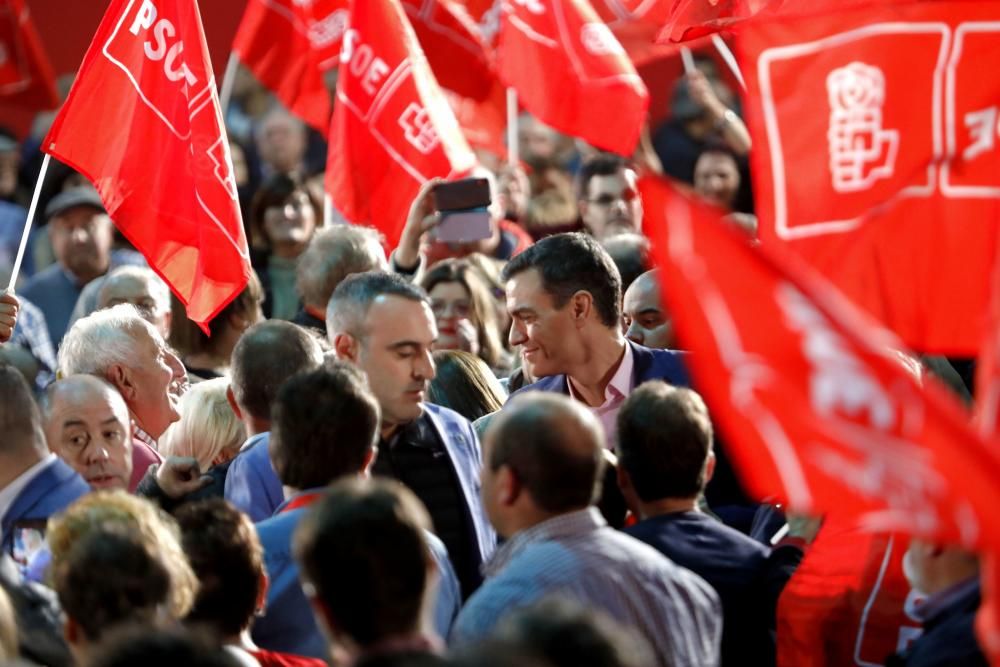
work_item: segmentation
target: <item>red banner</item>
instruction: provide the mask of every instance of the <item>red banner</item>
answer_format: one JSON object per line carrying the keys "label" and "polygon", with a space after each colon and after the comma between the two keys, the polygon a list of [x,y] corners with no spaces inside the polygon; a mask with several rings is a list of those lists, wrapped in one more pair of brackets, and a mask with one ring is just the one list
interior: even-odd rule
{"label": "red banner", "polygon": [[328,130],[332,106],[329,92],[324,80],[325,75],[337,66],[342,40],[348,24],[348,0],[249,0],[233,45],[233,50],[242,62],[264,86],[271,90],[288,109],[324,135]]}
{"label": "red banner", "polygon": [[326,175],[326,188],[339,212],[352,222],[373,225],[385,235],[388,247],[396,247],[411,203],[422,184],[433,177],[450,178],[469,171],[476,162],[444,94],[435,79],[398,0],[352,0],[350,28],[345,36],[338,81],[337,98],[330,134],[330,146]]}
{"label": "red banner", "polygon": [[249,274],[249,260],[230,155],[198,9],[195,0],[112,0],[83,62],[68,97],[43,144],[45,151],[81,172],[93,182],[115,224],[186,304],[188,317],[203,326],[246,286]]}
{"label": "red banner", "polygon": [[739,33],[738,52],[747,84],[747,119],[754,143],[752,166],[761,238],[766,245],[784,244],[805,258],[855,302],[900,335],[910,347],[927,352],[971,356],[977,352],[985,324],[988,282],[969,278],[989,275],[997,233],[997,200],[1000,196],[1000,149],[997,129],[1000,118],[1000,77],[984,76],[983,65],[993,60],[1000,31],[1000,3],[956,1],[878,4],[817,16],[748,22]]}
{"label": "red banner", "polygon": [[4,104],[36,111],[52,109],[58,106],[59,100],[56,90],[53,72],[46,56],[24,0],[0,0],[0,99]]}
{"label": "red banner", "polygon": [[531,0],[506,6],[502,15],[498,53],[500,75],[505,84],[516,89],[522,106],[545,123],[566,134],[580,138],[597,147],[627,156],[632,156],[644,123],[649,100],[648,92],[619,41],[586,0]]}

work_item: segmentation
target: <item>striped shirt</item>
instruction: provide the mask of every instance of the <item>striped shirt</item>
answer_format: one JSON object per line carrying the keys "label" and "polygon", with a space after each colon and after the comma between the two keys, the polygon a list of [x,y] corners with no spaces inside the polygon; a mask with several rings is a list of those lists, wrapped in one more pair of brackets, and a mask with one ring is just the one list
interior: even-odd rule
{"label": "striped shirt", "polygon": [[486,581],[461,610],[450,638],[455,646],[485,638],[504,615],[551,595],[561,595],[600,610],[646,639],[657,658],[657,665],[704,667],[718,664],[722,626],[721,606],[714,590],[697,575],[676,565],[654,549],[608,526],[596,508],[590,508],[557,516],[520,532],[502,546],[485,568]]}

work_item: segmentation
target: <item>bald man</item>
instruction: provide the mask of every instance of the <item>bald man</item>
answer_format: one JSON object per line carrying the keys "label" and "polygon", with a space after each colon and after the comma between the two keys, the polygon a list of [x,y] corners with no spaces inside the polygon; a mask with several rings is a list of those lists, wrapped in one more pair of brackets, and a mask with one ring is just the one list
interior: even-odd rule
{"label": "bald man", "polygon": [[600,609],[649,642],[660,665],[699,666],[718,665],[722,622],[718,596],[702,578],[676,565],[654,549],[608,526],[593,504],[600,493],[604,461],[604,431],[596,417],[580,403],[557,393],[535,393],[514,397],[492,422],[484,441],[481,493],[488,516],[499,534],[507,538],[485,568],[486,581],[461,610],[450,639],[454,645],[485,639],[506,615],[550,595],[569,598],[589,608]]}
{"label": "bald man", "polygon": [[664,308],[661,299],[659,271],[655,269],[642,274],[626,289],[623,300],[623,326],[626,338],[637,344],[654,349],[673,349],[676,344],[671,320]]}
{"label": "bald man", "polygon": [[80,474],[93,489],[128,489],[133,467],[129,412],[124,400],[116,389],[105,380],[89,375],[75,375],[56,382],[47,389],[43,402],[45,410],[44,431],[50,449]]}

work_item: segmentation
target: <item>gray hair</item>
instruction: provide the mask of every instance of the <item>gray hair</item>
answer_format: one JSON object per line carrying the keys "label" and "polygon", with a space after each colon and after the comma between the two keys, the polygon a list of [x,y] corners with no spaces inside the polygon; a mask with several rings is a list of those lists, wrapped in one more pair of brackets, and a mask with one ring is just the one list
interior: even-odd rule
{"label": "gray hair", "polygon": [[374,229],[350,224],[343,224],[320,229],[315,233],[306,249],[300,256],[297,262],[296,288],[304,304],[322,308],[326,307],[335,289],[348,275],[374,270],[386,271],[388,267],[384,249],[381,244],[379,235]]}
{"label": "gray hair", "polygon": [[364,324],[368,311],[377,297],[384,295],[398,296],[413,301],[430,304],[430,298],[422,288],[414,285],[397,274],[378,271],[371,271],[348,276],[338,286],[331,297],[326,312],[327,332],[331,341],[337,334],[346,333],[358,337],[364,335]]}
{"label": "gray hair", "polygon": [[78,374],[88,374],[105,377],[109,369],[116,364],[130,366],[136,359],[137,347],[136,334],[143,329],[155,340],[161,338],[155,328],[140,316],[138,310],[132,304],[119,304],[110,308],[98,311],[76,321],[62,341],[58,355],[58,366],[60,377],[66,377]]}
{"label": "gray hair", "polygon": [[108,273],[101,284],[98,296],[98,308],[105,307],[107,292],[118,280],[126,280],[130,279],[147,282],[150,294],[156,303],[156,314],[159,315],[169,311],[171,307],[169,287],[151,268],[129,265],[119,267]]}

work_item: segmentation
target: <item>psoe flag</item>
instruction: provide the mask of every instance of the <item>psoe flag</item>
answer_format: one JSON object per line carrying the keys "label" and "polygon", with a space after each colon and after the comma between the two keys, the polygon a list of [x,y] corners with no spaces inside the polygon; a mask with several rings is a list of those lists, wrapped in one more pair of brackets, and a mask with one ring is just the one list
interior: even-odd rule
{"label": "psoe flag", "polygon": [[196,0],[112,0],[84,59],[74,84],[43,145],[44,151],[83,173],[94,184],[115,224],[187,306],[188,317],[205,328],[212,317],[245,288],[250,270],[247,243],[240,215],[228,141],[220,114],[216,89]]}
{"label": "psoe flag", "polygon": [[0,100],[4,104],[33,110],[54,109],[59,103],[52,69],[47,59],[24,0],[0,0]]}

